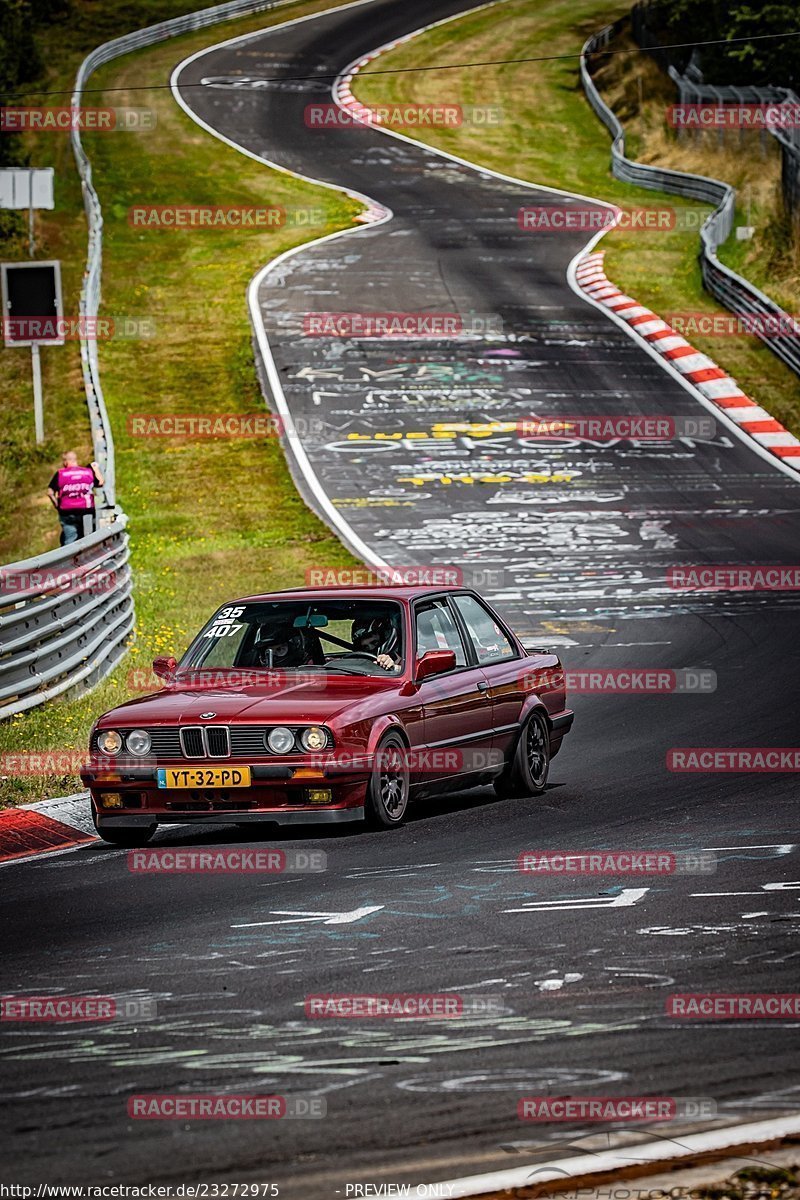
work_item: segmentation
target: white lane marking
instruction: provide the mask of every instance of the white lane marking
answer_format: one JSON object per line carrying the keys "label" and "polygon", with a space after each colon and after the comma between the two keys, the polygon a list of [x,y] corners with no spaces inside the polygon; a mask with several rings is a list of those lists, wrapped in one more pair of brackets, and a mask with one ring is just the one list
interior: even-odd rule
{"label": "white lane marking", "polygon": [[348,912],[323,912],[309,913],[296,910],[271,910],[274,915],[290,918],[288,920],[268,921],[234,924],[230,928],[246,928],[297,923],[321,921],[324,925],[338,925],[352,923],[386,907],[382,905],[359,907]]}
{"label": "white lane marking", "polygon": [[729,850],[771,849],[776,850],[776,856],[787,855],[795,848],[795,844],[790,843],[788,844],[766,844],[727,846],[715,846],[703,847],[703,849],[718,851]]}
{"label": "white lane marking", "polygon": [[452,1200],[538,1184],[552,1180],[562,1183],[566,1179],[628,1169],[633,1166],[667,1162],[707,1152],[789,1137],[800,1132],[800,1116],[793,1115],[772,1120],[744,1124],[619,1148],[589,1155],[585,1154],[424,1185],[430,1194],[448,1195]]}
{"label": "white lane marking", "polygon": [[625,888],[616,896],[604,896],[557,900],[532,902],[521,907],[508,909],[501,911],[509,913],[598,908],[617,908],[630,907],[637,903],[645,896],[649,888]]}
{"label": "white lane marking", "polygon": [[548,992],[561,990],[565,984],[577,982],[584,978],[582,974],[574,972],[568,972],[562,977],[558,976],[557,972],[554,970],[549,972],[547,978],[533,981],[535,986],[542,992]]}
{"label": "white lane marking", "polygon": [[762,884],[759,890],[751,891],[733,891],[692,893],[691,896],[696,897],[708,897],[762,895],[764,891],[775,891],[796,890],[800,889],[800,881],[788,881],[784,882],[773,882]]}

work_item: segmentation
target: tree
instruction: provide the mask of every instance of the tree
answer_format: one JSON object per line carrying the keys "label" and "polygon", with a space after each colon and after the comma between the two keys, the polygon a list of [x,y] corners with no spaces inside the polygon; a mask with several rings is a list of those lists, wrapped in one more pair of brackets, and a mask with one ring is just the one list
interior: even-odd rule
{"label": "tree", "polygon": [[[698,45],[697,55],[706,82],[721,85],[779,86],[800,88],[800,36],[786,36],[800,32],[800,3],[782,2],[747,3],[735,0],[656,0],[645,8],[647,24],[663,44],[719,42],[715,45]],[[692,55],[692,46],[672,52],[671,57],[679,69],[684,69]]]}

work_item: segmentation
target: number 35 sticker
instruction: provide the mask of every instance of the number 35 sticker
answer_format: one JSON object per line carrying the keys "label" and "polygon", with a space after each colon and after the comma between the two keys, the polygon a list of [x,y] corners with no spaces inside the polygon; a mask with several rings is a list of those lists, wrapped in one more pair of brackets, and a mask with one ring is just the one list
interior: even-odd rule
{"label": "number 35 sticker", "polygon": [[236,623],[236,619],[245,611],[243,607],[225,607],[216,616],[213,623],[203,635],[207,638],[218,638],[233,635],[243,628],[243,623]]}

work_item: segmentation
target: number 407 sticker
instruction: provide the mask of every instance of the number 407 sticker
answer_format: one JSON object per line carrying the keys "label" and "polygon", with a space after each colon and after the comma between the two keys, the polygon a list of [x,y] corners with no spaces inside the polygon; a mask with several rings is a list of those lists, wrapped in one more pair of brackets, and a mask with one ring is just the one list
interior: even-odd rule
{"label": "number 407 sticker", "polygon": [[207,638],[218,638],[233,635],[243,628],[243,623],[237,623],[237,618],[245,611],[243,607],[226,607],[219,612],[214,619],[214,623],[202,635]]}

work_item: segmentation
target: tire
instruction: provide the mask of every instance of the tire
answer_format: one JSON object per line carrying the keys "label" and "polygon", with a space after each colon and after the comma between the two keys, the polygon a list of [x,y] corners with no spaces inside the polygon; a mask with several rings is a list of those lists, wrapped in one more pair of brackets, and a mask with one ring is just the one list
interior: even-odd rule
{"label": "tire", "polygon": [[549,739],[549,728],[546,720],[541,712],[534,712],[526,722],[520,734],[510,766],[494,782],[495,793],[501,798],[528,797],[543,794],[546,787],[551,759]]}
{"label": "tire", "polygon": [[376,759],[366,792],[365,805],[365,822],[371,829],[387,829],[399,827],[403,822],[407,813],[409,798],[409,773],[406,743],[399,734],[390,732],[381,739],[376,750]]}
{"label": "tire", "polygon": [[95,818],[94,822],[96,831],[99,837],[107,843],[118,847],[135,848],[147,845],[157,829],[157,824],[145,827],[135,827],[103,828],[98,826]]}

